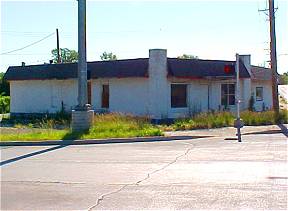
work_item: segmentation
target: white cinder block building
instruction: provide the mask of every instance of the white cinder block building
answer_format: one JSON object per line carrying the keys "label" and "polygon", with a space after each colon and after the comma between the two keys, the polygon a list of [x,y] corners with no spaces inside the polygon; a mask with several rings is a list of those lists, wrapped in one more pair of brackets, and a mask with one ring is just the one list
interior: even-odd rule
{"label": "white cinder block building", "polygon": [[[143,116],[149,116],[153,119],[164,119],[186,117],[199,112],[215,111],[227,109],[231,111],[236,111],[235,96],[236,81],[235,76],[235,61],[167,58],[167,50],[159,49],[151,49],[149,53],[149,58],[107,61],[88,62],[88,100],[95,112],[118,112]],[[77,104],[77,64],[73,63],[67,64],[51,64],[9,67],[5,75],[6,79],[10,82],[11,108],[11,114],[51,113],[55,113],[63,109],[70,112]],[[251,96],[253,96],[255,110],[260,111],[272,108],[271,70],[266,68],[251,66],[250,61],[250,55],[240,55],[240,80],[241,110],[248,109]]]}

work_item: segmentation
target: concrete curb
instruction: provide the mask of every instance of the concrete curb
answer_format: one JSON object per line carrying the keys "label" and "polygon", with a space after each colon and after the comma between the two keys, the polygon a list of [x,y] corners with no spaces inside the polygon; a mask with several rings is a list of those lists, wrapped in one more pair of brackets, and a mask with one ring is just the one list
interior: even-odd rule
{"label": "concrete curb", "polygon": [[121,138],[103,139],[99,139],[79,140],[58,140],[37,142],[33,141],[25,142],[18,141],[16,142],[0,142],[0,147],[3,146],[41,146],[60,145],[78,145],[99,144],[103,144],[124,143],[128,143],[147,142],[151,142],[168,141],[183,140],[194,139],[212,137],[214,136],[161,136],[157,137],[153,136],[155,137],[145,137],[125,138]]}

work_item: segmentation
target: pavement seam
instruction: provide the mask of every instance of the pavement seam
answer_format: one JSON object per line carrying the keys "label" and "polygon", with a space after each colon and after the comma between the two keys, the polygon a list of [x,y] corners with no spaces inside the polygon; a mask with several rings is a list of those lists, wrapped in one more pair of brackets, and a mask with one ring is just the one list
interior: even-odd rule
{"label": "pavement seam", "polygon": [[87,183],[79,182],[70,182],[54,181],[42,181],[39,180],[35,181],[1,181],[1,183],[28,183],[32,184],[30,183],[39,184],[56,184],[71,185],[71,184],[74,185],[74,184],[76,185],[81,184],[85,184]]}
{"label": "pavement seam", "polygon": [[118,193],[124,189],[128,186],[137,186],[141,183],[149,179],[151,175],[155,174],[156,173],[165,169],[171,165],[175,163],[181,158],[185,156],[195,147],[193,144],[186,142],[185,143],[191,146],[184,151],[186,152],[178,156],[172,161],[158,169],[155,170],[150,173],[148,173],[146,177],[144,179],[140,180],[135,183],[133,183],[127,184],[116,190],[105,194],[103,194],[97,199],[96,204],[95,204],[88,208],[88,211],[90,211],[97,207],[100,203],[102,201],[106,198],[105,197]]}

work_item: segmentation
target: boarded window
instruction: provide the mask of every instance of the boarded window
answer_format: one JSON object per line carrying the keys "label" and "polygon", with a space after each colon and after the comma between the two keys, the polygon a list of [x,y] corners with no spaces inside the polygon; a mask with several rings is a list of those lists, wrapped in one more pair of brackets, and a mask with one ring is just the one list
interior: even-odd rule
{"label": "boarded window", "polygon": [[102,85],[102,106],[100,107],[105,108],[109,108],[109,85]]}
{"label": "boarded window", "polygon": [[235,84],[222,84],[221,87],[221,105],[227,106],[230,105],[235,105]]}
{"label": "boarded window", "polygon": [[185,84],[171,84],[171,106],[172,108],[187,107],[187,85]]}
{"label": "boarded window", "polygon": [[256,101],[263,101],[263,87],[256,87]]}

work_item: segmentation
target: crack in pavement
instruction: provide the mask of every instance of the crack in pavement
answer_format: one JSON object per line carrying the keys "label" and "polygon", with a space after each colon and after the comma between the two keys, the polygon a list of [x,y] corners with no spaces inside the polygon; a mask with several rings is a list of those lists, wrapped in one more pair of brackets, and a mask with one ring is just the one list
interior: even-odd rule
{"label": "crack in pavement", "polygon": [[187,154],[196,146],[192,144],[187,142],[183,142],[189,145],[191,146],[187,148],[184,153],[178,156],[172,161],[158,169],[155,170],[150,173],[149,172],[145,178],[134,183],[127,184],[116,190],[105,194],[103,194],[97,199],[96,204],[95,204],[88,208],[88,211],[90,211],[97,207],[105,198],[105,197],[118,193],[124,189],[128,186],[136,186],[143,182],[147,180],[154,174],[165,169],[171,165],[175,163],[181,158],[187,155]]}

